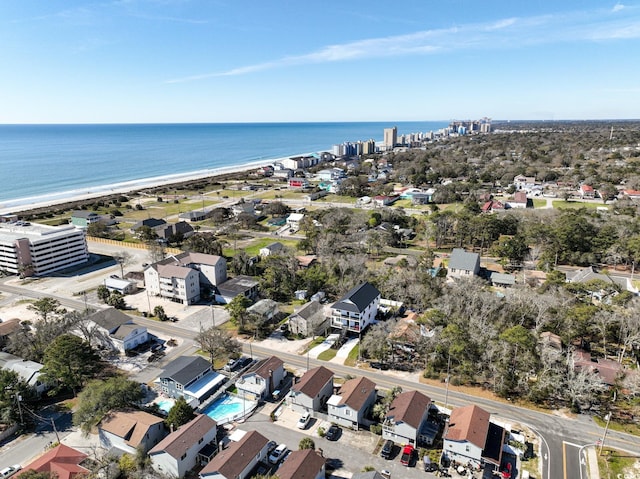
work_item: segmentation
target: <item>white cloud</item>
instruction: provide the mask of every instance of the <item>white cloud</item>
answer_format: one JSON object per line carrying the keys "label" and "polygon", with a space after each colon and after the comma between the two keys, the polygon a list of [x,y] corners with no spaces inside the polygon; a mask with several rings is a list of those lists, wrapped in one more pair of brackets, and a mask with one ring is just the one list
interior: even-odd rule
{"label": "white cloud", "polygon": [[180,83],[218,77],[242,75],[273,69],[298,65],[327,63],[363,59],[449,53],[464,50],[485,50],[505,48],[514,49],[524,46],[572,42],[630,39],[640,38],[640,17],[635,9],[627,9],[624,18],[612,14],[626,7],[618,3],[612,10],[577,11],[561,14],[499,19],[491,22],[460,25],[451,28],[427,30],[401,35],[359,40],[342,44],[327,45],[315,51],[300,55],[286,56],[270,61],[214,72],[172,79],[165,83]]}
{"label": "white cloud", "polygon": [[626,7],[623,4],[619,3],[618,3],[613,7],[612,12],[617,12],[622,10]]}

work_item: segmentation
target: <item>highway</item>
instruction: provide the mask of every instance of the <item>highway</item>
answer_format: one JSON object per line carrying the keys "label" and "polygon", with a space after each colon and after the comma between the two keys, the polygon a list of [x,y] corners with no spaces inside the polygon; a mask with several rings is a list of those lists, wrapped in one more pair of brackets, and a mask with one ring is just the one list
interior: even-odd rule
{"label": "highway", "polygon": [[[243,349],[245,353],[260,357],[277,355],[289,366],[302,370],[322,365],[329,367],[339,376],[366,376],[382,388],[390,388],[400,386],[405,390],[420,390],[440,405],[445,405],[450,408],[471,404],[475,404],[485,409],[501,421],[513,425],[526,424],[542,437],[541,456],[543,479],[575,479],[581,475],[581,446],[595,443],[602,438],[603,429],[594,423],[590,416],[578,415],[573,418],[561,416],[555,413],[528,409],[509,402],[496,401],[459,392],[452,387],[447,394],[445,387],[419,383],[399,377],[392,372],[363,369],[333,363],[329,365],[325,362],[306,356],[268,349],[255,342],[243,342]],[[161,322],[135,316],[136,323],[146,326],[151,332],[158,332],[184,340],[184,344],[162,362],[143,371],[145,383],[154,378],[161,367],[178,354],[189,353],[195,349],[193,340],[198,332],[179,327],[179,323]],[[35,299],[47,296],[56,298],[64,307],[81,310],[85,308],[85,301],[43,293],[26,288],[6,285],[0,282],[0,291]],[[640,441],[637,436],[610,430],[607,436],[606,445],[626,452],[640,457]],[[92,308],[101,309],[103,305],[89,304]]]}

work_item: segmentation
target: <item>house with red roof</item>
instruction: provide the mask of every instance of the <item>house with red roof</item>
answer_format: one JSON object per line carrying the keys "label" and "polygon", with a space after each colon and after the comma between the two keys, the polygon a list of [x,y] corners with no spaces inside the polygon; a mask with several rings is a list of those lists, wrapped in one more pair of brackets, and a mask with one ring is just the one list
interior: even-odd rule
{"label": "house with red roof", "polygon": [[582,184],[579,189],[580,193],[582,199],[593,199],[595,196],[595,191],[593,187],[589,185],[583,184]]}
{"label": "house with red roof", "polygon": [[503,447],[505,442],[506,432],[502,427],[490,422],[490,413],[475,405],[469,405],[452,410],[443,438],[443,456],[448,460],[476,469],[481,469],[487,465],[491,468],[497,469],[501,466]]}
{"label": "house with red roof", "polygon": [[27,471],[32,470],[38,472],[48,473],[59,479],[75,479],[87,475],[90,471],[79,464],[88,457],[87,454],[83,453],[63,444],[60,444],[26,466],[18,473],[17,477],[19,477]]}
{"label": "house with red roof", "polygon": [[406,444],[417,446],[419,441],[419,435],[423,425],[427,420],[431,399],[427,396],[417,391],[409,391],[398,394],[391,403],[385,417],[382,427],[382,439],[387,439]]}
{"label": "house with red roof", "polygon": [[364,419],[369,408],[373,406],[377,395],[375,383],[364,377],[347,380],[341,387],[337,394],[332,395],[327,402],[329,421],[357,430]]}
{"label": "house with red roof", "polygon": [[302,413],[321,410],[333,393],[333,372],[323,366],[320,366],[307,371],[292,387],[290,395],[290,402],[292,410]]}

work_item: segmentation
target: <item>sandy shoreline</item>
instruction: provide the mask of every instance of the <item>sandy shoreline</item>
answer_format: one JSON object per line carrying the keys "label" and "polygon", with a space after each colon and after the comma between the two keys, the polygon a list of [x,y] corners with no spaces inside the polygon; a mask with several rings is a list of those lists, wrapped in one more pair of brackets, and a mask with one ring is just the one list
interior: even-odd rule
{"label": "sandy shoreline", "polygon": [[258,160],[240,165],[224,167],[146,178],[111,184],[101,185],[79,189],[43,195],[0,201],[0,215],[21,212],[40,208],[44,208],[67,203],[98,198],[110,195],[128,193],[148,188],[152,188],[193,181],[224,175],[251,171],[263,166],[270,165],[277,161],[292,157],[311,155],[315,153],[304,153],[280,158]]}

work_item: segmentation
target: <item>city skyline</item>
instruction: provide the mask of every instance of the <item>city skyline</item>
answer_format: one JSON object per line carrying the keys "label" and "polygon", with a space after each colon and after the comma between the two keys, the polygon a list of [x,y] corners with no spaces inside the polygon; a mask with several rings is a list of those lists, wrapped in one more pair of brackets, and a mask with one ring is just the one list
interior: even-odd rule
{"label": "city skyline", "polygon": [[321,2],[244,2],[171,0],[57,1],[43,3],[29,1],[0,3],[0,51],[7,67],[0,78],[2,93],[0,123],[90,123],[396,121],[443,120],[488,117],[505,120],[636,119],[640,108],[640,87],[636,54],[640,46],[640,2],[595,1],[527,2],[453,0],[449,2],[383,1]]}

